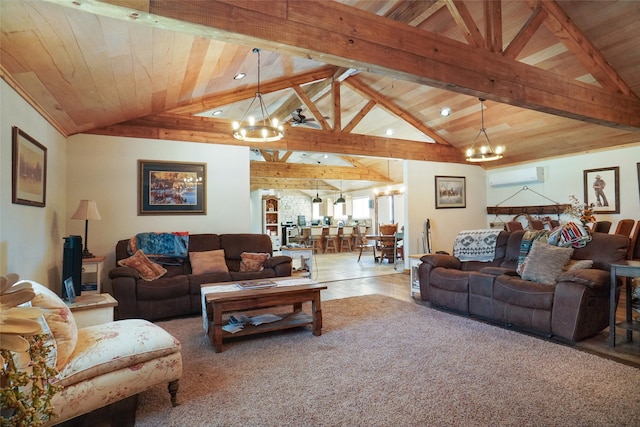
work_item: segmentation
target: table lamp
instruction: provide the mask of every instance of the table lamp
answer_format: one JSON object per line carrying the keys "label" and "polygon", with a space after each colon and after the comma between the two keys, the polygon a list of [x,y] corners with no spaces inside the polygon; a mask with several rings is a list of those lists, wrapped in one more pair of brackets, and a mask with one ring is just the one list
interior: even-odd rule
{"label": "table lamp", "polygon": [[81,200],[75,212],[70,219],[78,219],[85,220],[85,232],[84,249],[82,254],[82,258],[93,258],[93,254],[88,250],[88,220],[100,220],[102,219],[99,213],[96,202],[93,200]]}

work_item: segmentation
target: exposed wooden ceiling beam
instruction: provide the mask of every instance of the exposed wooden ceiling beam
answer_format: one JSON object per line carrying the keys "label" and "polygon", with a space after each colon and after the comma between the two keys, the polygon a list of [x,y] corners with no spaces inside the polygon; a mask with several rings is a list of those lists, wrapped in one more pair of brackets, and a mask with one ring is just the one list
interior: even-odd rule
{"label": "exposed wooden ceiling beam", "polygon": [[487,46],[491,52],[498,53],[502,52],[503,41],[502,20],[502,5],[501,0],[494,0],[490,1],[485,1],[483,5],[483,10],[485,22],[485,38]]}
{"label": "exposed wooden ceiling beam", "polygon": [[321,126],[323,130],[329,130],[330,127],[327,121],[311,99],[306,93],[299,85],[295,85],[293,88],[296,94],[300,99],[301,101],[313,115]]}
{"label": "exposed wooden ceiling beam", "polygon": [[515,59],[533,36],[546,19],[549,14],[540,7],[536,7],[531,15],[518,33],[512,40],[504,51],[503,54],[506,58]]}
{"label": "exposed wooden ceiling beam", "polygon": [[[343,132],[288,128],[283,140],[261,144],[260,148],[290,151],[301,151],[402,159],[434,161],[456,163],[465,163],[464,155],[460,150],[447,145],[353,134]],[[94,134],[140,138],[221,144],[252,147],[252,144],[237,140],[231,136],[229,130],[231,126],[229,121],[205,117],[177,115],[165,113],[146,117],[115,125],[95,129],[87,133]]]}
{"label": "exposed wooden ceiling beam", "polygon": [[337,191],[336,187],[328,184],[320,180],[312,179],[277,178],[255,177],[251,177],[250,182],[250,187],[251,191],[259,189],[269,189],[273,188],[287,190],[315,191],[316,189],[322,191]]}
{"label": "exposed wooden ceiling beam", "polygon": [[250,167],[250,177],[277,178],[324,179],[339,180],[387,182],[387,176],[379,173],[368,168],[363,168],[347,166],[318,165],[310,164],[299,164],[268,162],[252,161]]}
{"label": "exposed wooden ceiling beam", "polygon": [[444,0],[427,0],[419,1],[401,0],[395,8],[390,11],[386,16],[391,19],[413,26],[418,26],[427,19],[444,6]]}
{"label": "exposed wooden ceiling beam", "polygon": [[349,68],[364,69],[398,78],[525,108],[598,124],[635,131],[640,130],[640,101],[636,98],[565,78],[529,65],[498,56],[486,50],[476,49],[454,40],[346,6],[336,2],[286,0],[266,2],[242,2],[221,0],[214,2],[192,2],[175,0],[170,2],[153,2],[150,9],[155,15],[181,20],[180,29],[184,32],[188,22],[198,24],[189,29],[207,37],[245,45],[257,45],[291,55],[302,56]]}
{"label": "exposed wooden ceiling beam", "polygon": [[461,0],[445,0],[445,3],[455,22],[470,46],[477,47],[485,47],[485,42],[480,31],[477,26],[466,6]]}
{"label": "exposed wooden ceiling beam", "polygon": [[[251,98],[255,96],[257,89],[257,84],[239,90],[235,89],[219,93],[213,96],[203,98],[180,107],[169,110],[167,112],[178,114],[194,114],[209,110],[220,106],[225,105]],[[306,84],[326,79],[332,76],[336,67],[332,66],[326,66],[309,72],[300,74],[291,78],[286,77],[260,83],[260,93],[266,94],[290,88],[293,86]],[[286,117],[294,110],[289,110],[282,117]],[[281,117],[279,115],[271,114],[275,117]]]}
{"label": "exposed wooden ceiling beam", "polygon": [[593,44],[572,21],[556,1],[541,1],[525,0],[533,7],[537,7],[538,3],[548,13],[548,17],[544,22],[548,29],[552,31],[565,45],[595,78],[603,86],[612,90],[618,91],[626,95],[635,96],[631,89],[610,65],[600,52]]}
{"label": "exposed wooden ceiling beam", "polygon": [[432,129],[425,125],[410,112],[400,107],[392,101],[376,92],[364,83],[359,76],[351,76],[343,82],[352,89],[366,98],[373,100],[380,106],[431,138],[437,143],[442,144],[450,144]]}

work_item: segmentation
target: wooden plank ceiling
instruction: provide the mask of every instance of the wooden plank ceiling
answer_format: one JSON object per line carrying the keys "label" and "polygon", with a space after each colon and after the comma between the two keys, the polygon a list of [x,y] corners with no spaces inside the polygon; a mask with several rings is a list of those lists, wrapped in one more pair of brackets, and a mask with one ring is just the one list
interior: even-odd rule
{"label": "wooden plank ceiling", "polygon": [[[635,28],[640,18],[640,2],[504,0],[485,1],[453,0],[328,1],[294,0],[255,1],[65,0],[1,2],[0,75],[65,136],[87,133],[235,145],[248,145],[231,137],[230,123],[243,117],[257,90],[258,66],[254,47],[261,48],[260,88],[270,115],[286,121],[285,139],[252,147],[251,188],[287,188],[313,191],[364,188],[402,180],[399,159],[464,162],[464,152],[479,134],[481,113],[478,98],[484,98],[484,125],[493,145],[505,145],[505,158],[481,166],[496,167],[640,143],[640,36]],[[296,126],[290,114],[298,108],[312,122]],[[441,116],[441,108],[450,108],[450,116]],[[246,72],[246,78],[234,81],[233,76]]]}

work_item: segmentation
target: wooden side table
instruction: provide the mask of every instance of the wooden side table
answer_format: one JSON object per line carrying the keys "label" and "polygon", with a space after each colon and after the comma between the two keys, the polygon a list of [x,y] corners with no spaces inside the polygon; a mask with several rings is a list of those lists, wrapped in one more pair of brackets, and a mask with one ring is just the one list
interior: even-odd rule
{"label": "wooden side table", "polygon": [[411,290],[411,296],[414,298],[421,298],[420,285],[418,273],[419,266],[422,264],[421,258],[426,254],[415,254],[413,255],[409,255],[410,272]]}
{"label": "wooden side table", "polygon": [[83,328],[89,326],[111,322],[114,320],[114,308],[119,304],[109,293],[104,293],[97,295],[83,295],[76,297],[73,303],[69,304],[69,307],[74,316],[78,328]]}
{"label": "wooden side table", "polygon": [[98,256],[91,258],[82,258],[82,265],[81,288],[81,294],[101,294],[101,285],[103,273],[103,265],[105,258],[104,256]]}
{"label": "wooden side table", "polygon": [[[611,265],[610,311],[609,322],[609,343],[610,347],[615,347],[615,335],[616,327],[626,330],[627,341],[632,341],[632,335],[633,331],[640,331],[640,322],[632,319],[631,282],[631,278],[636,277],[640,277],[640,261],[634,260],[629,260]],[[616,285],[618,276],[625,277],[626,301],[626,312],[625,321],[616,324],[615,318],[616,308]]]}

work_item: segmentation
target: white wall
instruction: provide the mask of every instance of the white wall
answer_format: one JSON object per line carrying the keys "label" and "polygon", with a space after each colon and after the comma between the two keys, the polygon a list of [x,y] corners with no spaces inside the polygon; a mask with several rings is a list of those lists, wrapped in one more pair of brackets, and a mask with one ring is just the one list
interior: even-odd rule
{"label": "white wall", "polygon": [[[22,277],[37,281],[56,291],[60,290],[60,283],[63,247],[65,232],[66,206],[66,157],[67,149],[64,137],[51,126],[20,97],[4,80],[0,80],[0,274],[17,273]],[[47,148],[46,199],[44,208],[12,204],[12,126],[18,127]]]}
{"label": "white wall", "polygon": [[[66,212],[65,216],[67,235],[76,234],[84,237],[84,221],[70,219],[81,199],[96,199],[102,220],[89,222],[88,248],[95,255],[106,255],[105,268],[108,272],[114,265],[114,252],[117,241],[128,238],[140,232],[163,231],[187,231],[191,233],[224,233],[251,232],[251,206],[249,194],[249,149],[245,147],[226,146],[222,145],[114,137],[80,134],[69,138]],[[207,170],[206,193],[206,215],[138,215],[138,160],[199,162],[206,163]]]}
{"label": "white wall", "polygon": [[[487,206],[517,206],[538,205],[565,204],[570,203],[569,196],[574,194],[580,201],[584,201],[584,170],[607,168],[618,166],[619,170],[620,214],[596,214],[596,219],[611,221],[613,230],[620,219],[628,218],[640,220],[640,192],[638,186],[638,162],[640,162],[640,146],[635,146],[588,154],[584,154],[563,158],[541,161],[515,167],[491,169],[486,172],[490,174],[535,166],[543,167],[545,172],[545,181],[541,183],[495,187],[490,187],[487,179]],[[514,217],[506,215],[498,216],[490,215],[488,221],[500,220],[507,221]],[[571,220],[568,216],[562,216],[561,221]],[[613,187],[608,182],[607,191]],[[612,200],[614,195],[608,195]],[[589,186],[588,191],[592,191]]]}
{"label": "white wall", "polygon": [[[405,231],[405,254],[423,253],[422,238],[425,220],[430,219],[432,234],[432,253],[441,250],[451,253],[456,235],[462,230],[487,228],[486,209],[485,170],[475,165],[441,163],[418,161],[405,161],[404,167],[406,224]],[[466,208],[435,209],[435,176],[460,176],[466,178]],[[407,267],[409,261],[405,260]]]}

